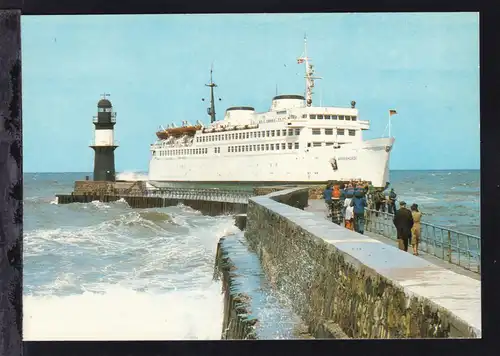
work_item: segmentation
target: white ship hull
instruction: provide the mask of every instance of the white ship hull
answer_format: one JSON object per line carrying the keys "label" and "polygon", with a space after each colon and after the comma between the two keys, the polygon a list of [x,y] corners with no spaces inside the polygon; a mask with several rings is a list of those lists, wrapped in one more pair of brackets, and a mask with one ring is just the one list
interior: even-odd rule
{"label": "white ship hull", "polygon": [[[394,138],[381,138],[362,142],[357,148],[346,145],[334,150],[333,146],[313,147],[298,150],[267,152],[246,152],[237,154],[231,153],[223,153],[197,157],[162,159],[153,157],[150,162],[149,173],[149,182],[156,187],[168,186],[171,182],[185,182],[230,183],[234,182],[249,183],[320,183],[332,180],[359,180],[371,181],[374,186],[383,187],[389,178],[389,158]],[[332,163],[335,158],[337,165],[337,170],[333,170]]]}

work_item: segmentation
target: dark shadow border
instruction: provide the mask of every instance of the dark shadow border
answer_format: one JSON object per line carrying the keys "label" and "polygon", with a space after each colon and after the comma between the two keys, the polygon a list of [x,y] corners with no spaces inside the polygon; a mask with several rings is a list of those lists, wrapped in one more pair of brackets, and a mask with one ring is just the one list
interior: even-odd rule
{"label": "dark shadow border", "polygon": [[[203,342],[175,341],[144,342],[138,341],[114,342],[24,342],[24,353],[31,355],[118,355],[218,354],[229,352],[233,354],[290,353],[310,354],[323,351],[327,353],[385,355],[394,353],[401,354],[494,354],[495,331],[498,324],[498,302],[500,295],[494,286],[499,274],[498,239],[500,235],[498,204],[500,200],[500,140],[498,136],[500,129],[498,122],[500,118],[497,89],[500,59],[493,47],[500,37],[498,26],[498,14],[493,9],[494,2],[489,2],[491,9],[479,8],[476,1],[407,0],[403,2],[396,0],[386,0],[376,3],[370,0],[335,2],[320,2],[316,0],[279,2],[275,0],[257,1],[243,3],[235,1],[202,1],[194,2],[180,0],[162,1],[115,1],[89,0],[84,1],[40,0],[2,0],[0,9],[23,9],[24,15],[60,14],[195,13],[358,12],[441,11],[481,11],[480,21],[481,39],[481,196],[482,274],[483,340],[409,340],[323,341],[319,340],[278,342],[274,341]],[[0,208],[2,220],[0,228],[0,245],[2,252],[0,259],[1,285],[0,312],[1,324],[0,355],[21,355],[23,351],[20,335],[22,335],[22,171],[20,29],[19,11],[1,12],[0,22],[0,112],[3,128],[0,132]]]}

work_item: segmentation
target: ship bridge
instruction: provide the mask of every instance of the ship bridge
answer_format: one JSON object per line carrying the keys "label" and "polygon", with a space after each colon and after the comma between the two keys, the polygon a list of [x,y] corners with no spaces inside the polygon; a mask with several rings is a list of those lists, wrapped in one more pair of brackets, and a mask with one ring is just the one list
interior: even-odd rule
{"label": "ship bridge", "polygon": [[276,111],[285,110],[295,108],[305,108],[305,100],[304,96],[298,95],[277,95],[272,100],[271,110]]}

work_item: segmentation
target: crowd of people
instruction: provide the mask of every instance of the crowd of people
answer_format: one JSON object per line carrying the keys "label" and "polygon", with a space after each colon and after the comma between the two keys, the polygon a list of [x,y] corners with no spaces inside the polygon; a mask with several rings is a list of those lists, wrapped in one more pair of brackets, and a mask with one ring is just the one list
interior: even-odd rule
{"label": "crowd of people", "polygon": [[365,208],[376,210],[376,217],[380,211],[385,212],[387,207],[387,212],[394,215],[393,222],[396,228],[397,232],[398,245],[401,250],[407,251],[410,243],[413,249],[413,254],[418,256],[418,246],[421,228],[420,223],[422,215],[416,203],[411,206],[410,210],[406,208],[406,204],[403,200],[399,203],[400,207],[396,210],[397,195],[392,187],[389,191],[389,182],[384,189],[377,189],[369,182],[352,181],[348,183],[340,183],[330,182],[324,191],[323,196],[329,212],[329,217],[334,223],[364,235],[365,215]]}

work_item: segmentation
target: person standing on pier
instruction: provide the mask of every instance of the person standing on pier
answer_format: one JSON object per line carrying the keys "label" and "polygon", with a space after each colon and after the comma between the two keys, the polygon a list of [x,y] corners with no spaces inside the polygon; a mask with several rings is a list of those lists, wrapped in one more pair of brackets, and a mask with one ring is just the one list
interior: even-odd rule
{"label": "person standing on pier", "polygon": [[412,214],[406,207],[406,203],[402,200],[400,203],[400,209],[395,213],[393,221],[397,231],[397,237],[399,249],[403,250],[407,252],[408,250],[408,244],[412,234],[412,228],[414,223],[413,219]]}
{"label": "person standing on pier", "polygon": [[396,214],[396,205],[397,195],[392,187],[391,189],[388,196],[388,213],[391,214]]}
{"label": "person standing on pier", "polygon": [[376,214],[377,218],[379,216],[378,212],[380,211],[384,212],[386,211],[385,206],[386,208],[386,200],[384,194],[381,190],[376,190],[373,196],[373,198],[375,206]]}
{"label": "person standing on pier", "polygon": [[343,216],[343,208],[341,198],[340,200],[341,194],[339,185],[335,184],[333,187],[331,204],[332,208],[332,221],[336,224],[341,225],[342,224]]}
{"label": "person standing on pier", "polygon": [[363,191],[358,189],[354,192],[354,196],[350,204],[353,208],[354,216],[354,230],[360,234],[364,234],[364,220],[365,208],[367,207],[367,203]]}
{"label": "person standing on pier", "polygon": [[411,242],[413,249],[413,254],[417,256],[418,256],[418,247],[420,238],[421,230],[421,223],[420,225],[422,213],[418,210],[418,205],[414,203],[411,207],[411,211],[413,220],[413,225],[411,229]]}
{"label": "person standing on pier", "polygon": [[328,184],[323,192],[323,197],[325,201],[325,203],[327,207],[328,214],[328,218],[332,217],[331,216],[331,211],[332,189],[332,185],[333,184],[329,183]]}

